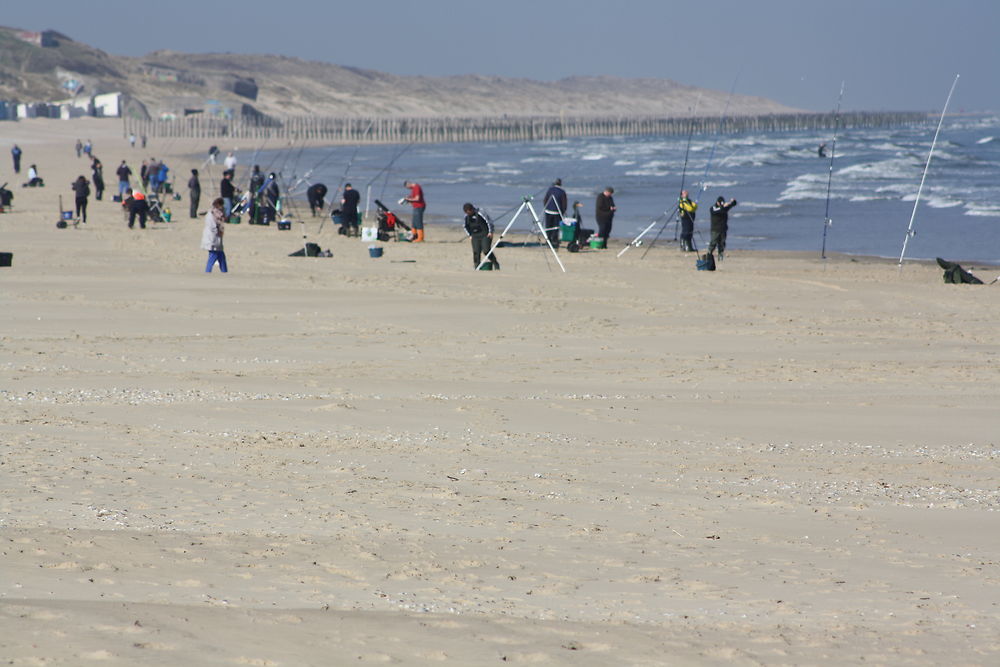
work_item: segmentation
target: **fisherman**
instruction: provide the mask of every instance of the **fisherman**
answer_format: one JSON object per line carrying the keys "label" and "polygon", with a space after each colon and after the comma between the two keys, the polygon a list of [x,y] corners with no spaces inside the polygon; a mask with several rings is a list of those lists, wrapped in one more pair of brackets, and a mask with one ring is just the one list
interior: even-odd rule
{"label": "fisherman", "polygon": [[134,149],[135,148],[136,140],[136,136],[134,132],[130,133],[129,138],[130,147]]}
{"label": "fisherman", "polygon": [[412,220],[413,242],[422,242],[425,240],[423,218],[426,206],[422,188],[418,183],[409,181],[404,181],[404,187],[410,189],[410,194],[402,199],[400,203],[407,202],[411,204],[412,208]]}
{"label": "fisherman", "polygon": [[567,194],[563,188],[561,178],[557,178],[547,191],[543,200],[543,207],[545,219],[545,228],[546,234],[553,248],[558,249],[560,241],[560,225],[567,211]]}
{"label": "fisherman", "polygon": [[267,181],[262,194],[262,218],[259,224],[270,225],[271,221],[276,219],[277,211],[279,204],[280,193],[276,174],[273,172],[268,175]]}
{"label": "fisherman", "polygon": [[729,203],[725,203],[724,197],[720,196],[710,210],[711,220],[711,229],[710,242],[707,253],[712,254],[717,247],[718,251],[718,258],[721,262],[724,258],[728,226],[728,218],[729,210],[737,205],[736,199],[731,199]]}
{"label": "fisherman", "polygon": [[127,165],[126,161],[122,160],[121,164],[116,171],[119,183],[119,199],[123,199],[125,191],[130,188],[130,178],[132,174],[131,170]]}
{"label": "fisherman", "polygon": [[217,157],[219,153],[219,149],[216,145],[212,145],[208,150],[208,162],[212,164],[217,164]]}
{"label": "fisherman", "polygon": [[234,171],[237,164],[237,159],[233,151],[230,151],[224,161],[224,165],[225,169],[229,170]]}
{"label": "fisherman", "polygon": [[696,251],[693,241],[694,223],[696,215],[697,203],[692,201],[687,190],[682,190],[678,202],[678,210],[681,224],[680,243],[680,249],[685,252]]}
{"label": "fisherman", "polygon": [[220,183],[220,195],[224,203],[224,209],[225,219],[229,221],[233,206],[233,201],[235,194],[235,188],[232,182],[233,171],[225,170],[223,173],[223,177]]}
{"label": "fisherman", "polygon": [[344,220],[343,226],[346,236],[355,236],[359,235],[359,216],[358,206],[360,199],[360,193],[352,187],[351,183],[345,183],[341,205],[341,214]]}
{"label": "fisherman", "polygon": [[615,203],[613,198],[614,188],[609,186],[604,189],[602,193],[598,194],[596,201],[596,212],[595,217],[598,227],[598,235],[606,244],[611,232],[613,219],[616,209]]}
{"label": "fisherman", "polygon": [[43,179],[39,177],[36,165],[32,164],[29,168],[28,173],[28,181],[21,186],[23,187],[43,187],[44,183]]}
{"label": "fisherman", "polygon": [[255,224],[259,222],[259,208],[258,203],[260,191],[264,184],[265,180],[265,176],[260,170],[260,165],[253,165],[248,188],[248,215],[250,224]]}
{"label": "fisherman", "polygon": [[319,214],[321,215],[325,202],[325,196],[329,190],[324,183],[315,183],[308,188],[306,193],[312,216],[315,217]]}
{"label": "fisherman", "polygon": [[493,270],[499,270],[500,266],[494,251],[490,253],[494,230],[492,222],[485,216],[480,213],[472,203],[464,203],[463,208],[465,215],[464,228],[471,241],[475,269],[480,266],[483,255],[488,253],[488,259]]}
{"label": "fisherman", "polygon": [[826,143],[821,143],[818,148],[818,157],[821,158],[825,158],[826,156]]}
{"label": "fisherman", "polygon": [[134,192],[131,197],[131,201],[129,205],[129,213],[128,226],[130,229],[134,228],[135,217],[138,216],[141,229],[146,229],[146,219],[149,208],[148,203],[143,193],[139,192]]}
{"label": "fisherman", "polygon": [[75,215],[78,220],[85,224],[87,221],[87,208],[88,198],[90,194],[90,190],[88,182],[85,176],[81,175],[70,185],[75,193]]}
{"label": "fisherman", "polygon": [[140,169],[140,180],[142,184],[142,189],[147,191],[149,180],[149,164],[147,160],[143,160]]}
{"label": "fisherman", "polygon": [[83,147],[82,141],[78,138],[75,145],[75,149],[77,157],[78,158],[80,158],[82,153]]}
{"label": "fisherman", "polygon": [[199,206],[201,193],[201,188],[198,169],[191,169],[191,176],[188,183],[190,207],[189,214],[191,219],[195,219],[199,216],[197,210]]}
{"label": "fisherman", "polygon": [[13,163],[13,168],[15,173],[20,173],[21,158],[22,154],[22,150],[16,143],[11,150],[12,157]]}
{"label": "fisherman", "polygon": [[92,181],[94,185],[95,195],[95,200],[100,201],[102,200],[105,184],[103,177],[103,166],[100,160],[95,156],[93,156],[91,168],[92,170]]}

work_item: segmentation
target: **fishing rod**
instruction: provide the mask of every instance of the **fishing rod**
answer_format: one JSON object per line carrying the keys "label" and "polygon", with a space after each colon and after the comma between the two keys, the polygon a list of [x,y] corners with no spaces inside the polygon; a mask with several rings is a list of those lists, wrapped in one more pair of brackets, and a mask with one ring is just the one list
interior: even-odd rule
{"label": "fishing rod", "polygon": [[[690,149],[695,127],[694,119],[692,116],[689,132],[682,171],[682,176],[678,199],[679,201],[680,193],[684,191],[686,179],[686,173],[688,165]],[[670,217],[661,227],[651,242],[646,248],[641,258],[644,259],[671,221],[679,220],[678,216],[679,206],[675,205]],[[678,240],[678,233],[677,226],[675,223],[675,235],[674,242]]]}
{"label": "fishing rod", "polygon": [[829,164],[828,181],[822,239],[821,258],[826,260],[826,246],[828,231],[833,222],[830,216],[830,206],[832,183],[837,135],[839,128],[841,105],[846,83],[842,80],[835,116],[835,124],[833,136],[831,144],[831,151]]}
{"label": "fishing rod", "polygon": [[[309,179],[313,173],[332,158],[339,146],[334,146],[311,168],[291,186],[295,188],[304,183],[308,183]],[[349,161],[348,165],[337,189],[333,194],[335,196],[341,189],[348,173],[361,146],[359,143]],[[363,140],[373,126],[374,120],[372,120],[366,129],[358,139]]]}
{"label": "fishing rod", "polygon": [[945,115],[954,91],[960,77],[960,75],[956,74],[942,111],[932,142],[929,153],[919,186],[907,230],[904,240],[899,261],[899,269],[902,270],[903,263],[908,243],[911,237],[915,236],[914,225],[915,217],[922,191],[932,158]]}
{"label": "fishing rod", "polygon": [[709,157],[706,163],[700,187],[695,199],[696,206],[700,200],[700,196],[707,188],[707,177],[718,146],[720,142],[724,124],[728,117],[729,110],[741,73],[738,73],[732,84],[726,103],[717,128],[715,140],[710,151]]}
{"label": "fishing rod", "polygon": [[[652,228],[661,219],[665,216],[670,216],[665,222],[654,238],[653,243],[657,240],[664,230],[671,222],[677,211],[677,206],[670,212],[666,211],[655,219],[634,238],[620,251],[616,257],[621,257],[629,248],[641,246],[641,240]],[[684,166],[682,172],[681,191],[683,191],[691,142],[694,130],[694,115],[692,115],[691,121],[685,154]],[[701,93],[699,93],[693,113],[695,115],[700,104]]]}
{"label": "fishing rod", "polygon": [[[378,172],[366,185],[366,196],[365,213],[364,217],[367,218],[367,215],[371,198],[371,185],[384,173],[391,169],[397,160],[408,150],[413,146],[415,142],[411,142],[396,154],[389,163]],[[388,174],[385,178],[387,183]],[[384,186],[382,195],[384,195]]]}
{"label": "fishing rod", "polygon": [[[348,175],[361,148],[360,142],[355,148],[342,175],[337,187],[331,196],[331,209],[338,193],[342,191]],[[373,126],[374,120],[371,120],[364,133],[359,137],[359,141],[364,139]],[[326,215],[321,220],[317,234],[321,232],[325,223]]]}

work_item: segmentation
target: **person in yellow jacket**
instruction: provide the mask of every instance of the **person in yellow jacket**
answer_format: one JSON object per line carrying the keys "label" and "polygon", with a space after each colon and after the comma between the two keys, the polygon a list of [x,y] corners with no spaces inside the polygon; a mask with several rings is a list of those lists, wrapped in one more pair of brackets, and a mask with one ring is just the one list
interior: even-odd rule
{"label": "person in yellow jacket", "polygon": [[682,190],[678,202],[678,210],[681,226],[681,232],[679,237],[681,250],[685,252],[696,251],[693,241],[694,226],[694,222],[698,205],[688,197],[688,190]]}

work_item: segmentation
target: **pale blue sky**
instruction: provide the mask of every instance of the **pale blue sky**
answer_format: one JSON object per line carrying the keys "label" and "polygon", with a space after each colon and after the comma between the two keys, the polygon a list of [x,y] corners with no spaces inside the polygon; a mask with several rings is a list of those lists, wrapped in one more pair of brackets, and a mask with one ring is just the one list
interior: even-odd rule
{"label": "pale blue sky", "polygon": [[845,109],[899,109],[940,110],[956,72],[963,75],[952,103],[952,110],[1000,110],[1000,37],[1000,0],[702,0],[694,3],[665,0],[498,0],[490,2],[475,0],[361,0],[349,3],[326,0],[231,0],[164,0],[156,3],[124,0],[6,2],[0,20],[5,25],[33,30],[52,28],[111,53],[137,56],[159,48],[191,52],[273,53],[400,74],[448,75],[473,73],[551,80],[573,75],[607,75],[670,78],[684,83],[727,91],[738,77],[738,93],[766,96],[789,105],[812,110],[833,109],[841,81],[846,81]]}

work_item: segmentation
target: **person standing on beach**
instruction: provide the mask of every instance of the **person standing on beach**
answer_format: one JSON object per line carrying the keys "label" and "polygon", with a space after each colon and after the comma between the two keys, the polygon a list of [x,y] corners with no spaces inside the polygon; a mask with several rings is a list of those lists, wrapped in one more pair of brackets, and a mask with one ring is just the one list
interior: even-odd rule
{"label": "person standing on beach", "polygon": [[354,189],[350,183],[345,183],[341,204],[341,214],[344,219],[344,224],[348,236],[356,236],[359,234],[360,214],[358,208],[360,200],[360,195],[358,191]]}
{"label": "person standing on beach", "polygon": [[413,242],[422,242],[425,240],[423,218],[426,206],[422,188],[418,183],[409,181],[404,181],[404,187],[410,189],[410,194],[402,199],[400,203],[407,202],[411,204],[412,208],[412,218]]}
{"label": "person standing on beach", "polygon": [[132,174],[131,170],[127,165],[126,161],[122,160],[121,164],[116,171],[119,183],[119,198],[123,198],[125,193],[130,187],[130,178]]}
{"label": "person standing on beach", "polygon": [[237,159],[232,151],[230,151],[224,161],[224,168],[231,171],[234,171],[237,164]]}
{"label": "person standing on beach", "polygon": [[141,135],[141,146],[144,150],[145,149],[147,145],[147,137],[145,134]]}
{"label": "person standing on beach", "polygon": [[200,202],[201,188],[198,169],[191,169],[191,177],[188,183],[190,207],[189,213],[192,220],[198,217],[197,211]]}
{"label": "person standing on beach", "polygon": [[88,182],[85,176],[81,175],[72,184],[72,188],[75,193],[75,214],[77,219],[83,223],[87,223],[87,206],[90,190]]}
{"label": "person standing on beach", "polygon": [[75,146],[75,149],[77,157],[80,158],[82,153],[83,147],[81,140],[77,139]]}
{"label": "person standing on beach", "polygon": [[678,202],[678,210],[681,224],[680,243],[680,249],[685,252],[696,251],[693,241],[694,223],[697,208],[697,204],[690,199],[687,190],[682,190]]}
{"label": "person standing on beach", "polygon": [[83,147],[83,152],[89,157],[91,157],[93,144],[89,138],[85,143]]}
{"label": "person standing on beach", "polygon": [[149,164],[147,160],[143,160],[140,169],[140,180],[142,184],[142,190],[148,190],[149,176]]}
{"label": "person standing on beach", "polygon": [[14,171],[16,174],[20,173],[22,151],[16,143],[11,150]]}
{"label": "person standing on beach", "polygon": [[568,197],[562,186],[561,178],[557,178],[546,192],[543,201],[543,207],[545,222],[545,232],[553,248],[558,249],[560,242],[560,225],[567,211]]}
{"label": "person standing on beach", "polygon": [[232,182],[233,171],[225,170],[223,173],[223,177],[220,183],[220,195],[223,202],[225,218],[227,221],[232,213],[233,201],[235,194],[235,188]]}
{"label": "person standing on beach", "polygon": [[488,254],[488,260],[491,264],[493,270],[499,270],[500,266],[494,252],[490,252],[493,238],[494,227],[491,221],[480,213],[472,203],[465,203],[462,208],[465,215],[464,229],[471,240],[474,264],[474,268],[478,269],[484,254]]}
{"label": "person standing on beach", "polygon": [[606,243],[610,235],[616,207],[613,197],[614,189],[609,186],[604,189],[596,198],[596,210],[595,217],[598,227],[598,236]]}
{"label": "person standing on beach", "polygon": [[134,149],[135,148],[136,140],[136,136],[133,131],[133,133],[130,133],[129,138],[130,147]]}
{"label": "person standing on beach", "polygon": [[92,171],[92,179],[95,191],[95,200],[101,201],[105,187],[103,176],[103,166],[100,160],[95,155],[93,158],[91,167]]}
{"label": "person standing on beach", "polygon": [[729,210],[737,205],[736,199],[731,199],[729,203],[725,203],[724,197],[720,196],[710,210],[711,220],[711,231],[710,242],[707,253],[712,254],[717,247],[718,249],[718,258],[721,262],[724,258],[728,226],[728,214]]}
{"label": "person standing on beach", "polygon": [[211,273],[215,263],[219,264],[220,271],[225,274],[228,269],[223,244],[226,216],[224,210],[224,202],[222,198],[218,198],[213,201],[211,208],[206,214],[201,246],[202,249],[208,251],[208,259],[205,270],[206,273]]}

